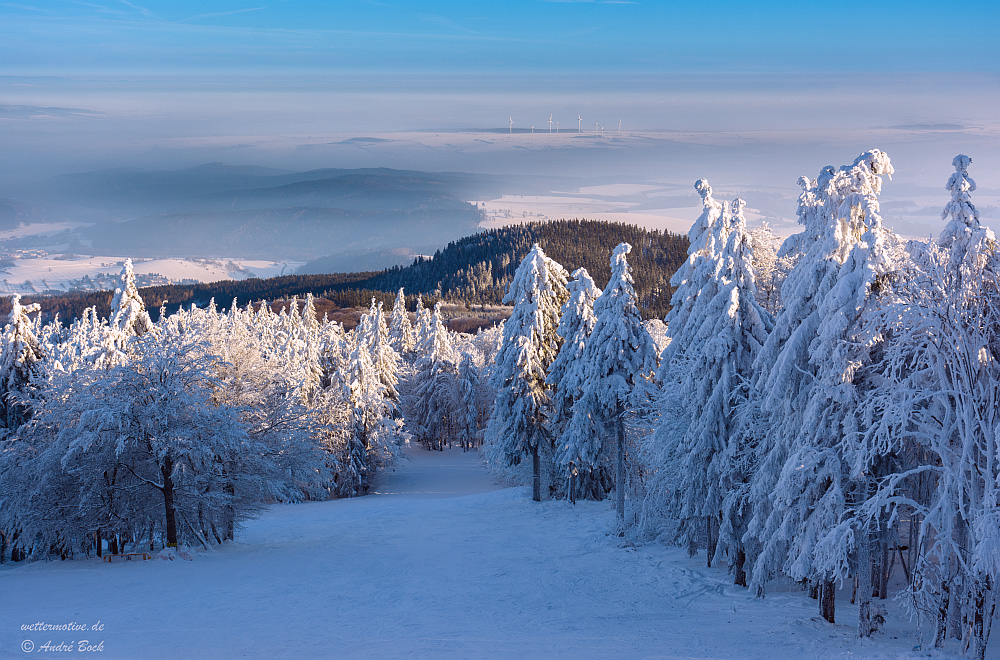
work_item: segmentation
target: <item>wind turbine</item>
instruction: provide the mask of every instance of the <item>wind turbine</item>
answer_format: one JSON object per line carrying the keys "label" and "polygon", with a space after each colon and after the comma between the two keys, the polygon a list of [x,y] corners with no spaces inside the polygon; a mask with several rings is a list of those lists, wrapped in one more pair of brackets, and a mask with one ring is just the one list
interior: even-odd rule
{"label": "wind turbine", "polygon": [[512,135],[512,126],[513,122],[512,120],[512,116],[509,116],[509,135],[513,136]]}
{"label": "wind turbine", "polygon": [[550,117],[548,121],[549,132],[551,135],[552,131],[552,125],[553,121],[552,118],[552,114],[550,114]]}
{"label": "wind turbine", "polygon": [[534,130],[534,124],[532,124],[531,127],[531,132],[532,138],[533,140]]}
{"label": "wind turbine", "polygon": [[599,133],[600,127],[599,123],[599,119],[598,117],[598,121],[595,122],[595,136]]}
{"label": "wind turbine", "polygon": [[557,135],[559,132],[560,124],[561,123],[557,121],[556,124],[556,131]]}
{"label": "wind turbine", "polygon": [[619,122],[619,127],[618,132],[620,136],[621,134],[621,130],[622,120],[620,117]]}
{"label": "wind turbine", "polygon": [[578,114],[578,133],[582,133],[582,116]]}

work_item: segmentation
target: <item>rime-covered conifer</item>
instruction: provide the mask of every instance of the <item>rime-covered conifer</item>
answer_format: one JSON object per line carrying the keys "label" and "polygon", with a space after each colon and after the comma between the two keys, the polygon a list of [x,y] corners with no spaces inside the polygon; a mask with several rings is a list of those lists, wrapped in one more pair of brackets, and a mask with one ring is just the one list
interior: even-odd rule
{"label": "rime-covered conifer", "polygon": [[413,350],[415,341],[413,328],[406,310],[404,291],[401,287],[397,294],[392,311],[389,326],[389,335],[392,346],[399,355],[405,355]]}
{"label": "rime-covered conifer", "polygon": [[8,325],[4,328],[0,353],[0,418],[6,430],[5,434],[12,433],[30,417],[29,391],[37,382],[44,372],[43,366],[46,355],[41,343],[35,334],[35,327],[28,314],[38,311],[39,307],[37,303],[25,306],[20,304],[20,296],[16,294],[12,297]]}
{"label": "rime-covered conifer", "polygon": [[[741,497],[746,475],[739,469],[734,407],[744,396],[744,382],[749,379],[754,360],[773,324],[773,318],[756,302],[752,239],[745,226],[742,200],[737,198],[730,207],[728,241],[718,257],[720,265],[713,281],[696,298],[689,319],[700,319],[695,333],[685,333],[692,345],[683,348],[690,365],[672,396],[680,400],[681,415],[675,402],[660,411],[659,424],[647,447],[654,467],[644,508],[660,508],[677,520],[678,541],[692,552],[699,546],[705,547],[709,566],[717,554],[729,558],[739,583],[744,583],[740,515],[726,500]],[[723,546],[716,552],[721,537]]]}
{"label": "rime-covered conifer", "polygon": [[557,332],[564,341],[548,372],[547,382],[554,387],[552,426],[553,434],[557,437],[561,435],[571,415],[572,406],[582,393],[584,381],[583,356],[586,342],[596,322],[594,314],[594,302],[601,294],[586,269],[580,268],[573,272],[568,288],[570,297],[563,307]]}
{"label": "rime-covered conifer", "polygon": [[428,325],[428,330],[416,349],[417,363],[413,377],[413,394],[409,397],[408,420],[418,439],[429,449],[442,449],[451,439],[457,411],[454,398],[456,369],[456,357],[441,315],[441,303],[437,302]]}
{"label": "rime-covered conifer", "polygon": [[[582,361],[584,372],[583,393],[573,406],[571,419],[558,443],[557,464],[565,470],[578,472],[582,483],[602,483],[600,471],[608,469],[613,462],[615,468],[616,508],[620,520],[624,520],[625,506],[625,414],[632,402],[632,392],[643,378],[651,374],[656,368],[655,346],[645,328],[640,315],[627,256],[631,249],[629,244],[623,243],[615,248],[611,257],[611,278],[594,305],[595,325],[585,345]],[[610,434],[605,431],[611,431],[617,440],[614,446],[610,445]]]}
{"label": "rime-covered conifer", "polygon": [[[863,498],[873,479],[868,472],[852,473],[845,460],[844,444],[858,438],[861,402],[869,385],[860,376],[874,345],[863,329],[865,317],[878,303],[876,299],[892,267],[887,248],[891,235],[882,227],[878,201],[883,176],[894,173],[887,155],[872,149],[830,176],[822,193],[823,206],[817,215],[827,223],[821,237],[812,243],[789,276],[782,293],[786,306],[756,363],[757,393],[765,418],[759,431],[761,459],[752,482],[754,510],[748,532],[762,548],[754,563],[751,585],[759,590],[776,569],[797,580],[808,579],[821,584],[825,593],[834,590],[834,581],[854,574],[861,584],[871,584],[873,526],[867,523],[851,530],[858,551],[848,559],[850,548],[845,542],[832,547],[822,539],[841,519],[850,502]],[[871,590],[859,589],[859,634],[868,637],[877,627],[880,614],[871,602]],[[831,596],[823,614],[833,620]]]}
{"label": "rime-covered conifer", "polygon": [[112,329],[121,333],[126,337],[140,336],[152,329],[153,325],[135,283],[133,267],[131,259],[126,259],[119,277],[119,283],[112,300],[110,325]]}
{"label": "rime-covered conifer", "polygon": [[542,494],[542,461],[547,460],[552,447],[547,425],[552,387],[546,383],[547,373],[562,343],[557,331],[561,308],[568,298],[566,286],[567,274],[563,267],[546,256],[536,243],[518,267],[504,302],[513,305],[512,315],[504,325],[503,343],[497,354],[491,383],[498,393],[486,434],[486,456],[497,471],[519,464],[526,455],[532,456],[533,480],[533,499],[540,501]]}

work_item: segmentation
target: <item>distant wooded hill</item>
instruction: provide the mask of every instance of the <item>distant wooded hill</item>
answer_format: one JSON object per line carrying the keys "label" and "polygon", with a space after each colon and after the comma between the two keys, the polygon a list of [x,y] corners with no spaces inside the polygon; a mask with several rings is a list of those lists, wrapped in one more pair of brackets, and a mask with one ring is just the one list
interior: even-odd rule
{"label": "distant wooded hill", "polygon": [[[147,257],[162,256],[207,256],[213,254],[272,259],[313,258],[328,253],[333,246],[341,253],[380,247],[418,244],[431,245],[475,230],[482,218],[479,211],[456,194],[466,182],[458,175],[440,175],[389,170],[332,171],[322,170],[311,173],[324,178],[266,186],[262,184],[285,181],[288,177],[254,178],[255,187],[216,191],[185,202],[187,209],[135,218],[121,223],[100,223],[80,232],[86,239],[112,253]],[[155,189],[149,197],[156,200]]]}
{"label": "distant wooded hill", "polygon": [[391,291],[403,286],[406,290],[438,294],[447,299],[463,300],[471,303],[498,304],[506,293],[516,268],[534,243],[538,243],[547,254],[571,272],[580,267],[586,268],[597,284],[603,287],[610,277],[610,256],[614,247],[622,242],[629,242],[634,248],[629,256],[640,304],[648,318],[665,316],[672,291],[668,280],[687,257],[688,239],[684,236],[646,229],[633,225],[585,220],[562,220],[544,223],[532,223],[486,231],[453,242],[427,259],[417,259],[411,266],[390,268],[365,281],[363,286],[373,289]]}
{"label": "distant wooded hill", "polygon": [[[504,176],[453,172],[423,172],[382,168],[328,169],[293,172],[215,163],[187,169],[162,171],[106,170],[60,176],[17,189],[18,199],[0,199],[0,228],[16,227],[18,223],[64,221],[95,223],[65,231],[53,244],[70,244],[76,252],[94,248],[102,253],[149,257],[237,258],[306,261],[329,255],[337,266],[330,270],[377,269],[402,263],[394,254],[404,248],[423,253],[477,230],[483,218],[481,210],[467,200],[497,199],[513,189],[524,195],[565,188],[573,184],[557,177]],[[39,247],[37,236],[18,241],[15,247]]]}
{"label": "distant wooded hill", "polygon": [[[643,315],[647,318],[662,318],[668,310],[672,290],[668,280],[687,257],[687,237],[624,224],[585,220],[566,220],[511,226],[482,232],[450,243],[429,258],[418,258],[412,265],[375,272],[300,275],[188,285],[159,286],[140,289],[147,306],[154,317],[163,300],[169,301],[168,312],[181,304],[206,305],[213,297],[220,308],[227,308],[235,297],[242,304],[263,299],[272,301],[312,293],[342,307],[366,306],[373,295],[390,305],[400,286],[409,294],[475,304],[500,304],[518,264],[536,242],[570,272],[584,266],[600,287],[610,278],[610,253],[617,244],[624,241],[634,246],[629,258]],[[58,313],[62,319],[76,318],[85,308],[96,305],[100,315],[108,315],[111,296],[110,291],[32,299],[41,304],[45,318]],[[5,300],[0,313],[10,306]]]}

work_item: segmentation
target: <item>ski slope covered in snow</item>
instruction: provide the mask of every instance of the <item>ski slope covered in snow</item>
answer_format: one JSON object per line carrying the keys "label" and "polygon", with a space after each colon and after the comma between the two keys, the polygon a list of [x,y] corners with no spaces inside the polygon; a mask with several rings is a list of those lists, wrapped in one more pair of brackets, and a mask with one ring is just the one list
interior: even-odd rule
{"label": "ski slope covered in snow", "polygon": [[[855,637],[856,610],[845,601],[838,603],[838,626],[820,620],[814,603],[799,591],[769,594],[763,601],[734,586],[724,570],[703,568],[702,560],[654,543],[636,547],[613,534],[613,511],[609,502],[531,502],[529,488],[497,488],[475,453],[411,451],[395,472],[388,473],[370,497],[274,507],[237,534],[237,541],[213,552],[198,552],[194,561],[159,561],[106,564],[97,559],[0,566],[0,658],[36,657],[42,644],[104,641],[103,651],[42,654],[108,658],[761,658],[785,659],[953,657],[914,651],[915,633],[893,613],[883,633],[864,643]],[[21,625],[85,623],[86,633],[22,631]],[[89,630],[100,621],[103,631]],[[33,652],[21,649],[30,640]]]}

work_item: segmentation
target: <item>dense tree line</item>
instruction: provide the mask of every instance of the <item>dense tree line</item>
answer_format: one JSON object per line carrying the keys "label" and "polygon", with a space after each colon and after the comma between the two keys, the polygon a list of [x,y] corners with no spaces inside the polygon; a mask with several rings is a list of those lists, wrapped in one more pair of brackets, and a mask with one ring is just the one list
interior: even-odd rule
{"label": "dense tree line", "polygon": [[[232,301],[282,300],[311,293],[345,307],[366,307],[373,296],[388,306],[399,287],[408,291],[408,309],[414,310],[416,294],[423,294],[428,305],[438,299],[475,304],[501,304],[517,266],[535,242],[569,269],[586,268],[600,281],[610,277],[610,268],[604,256],[623,240],[633,245],[633,269],[640,310],[645,318],[661,318],[667,311],[672,290],[668,278],[686,259],[687,238],[667,232],[651,231],[632,225],[583,220],[570,220],[512,226],[487,231],[453,242],[430,258],[417,258],[412,265],[376,272],[318,275],[298,275],[186,285],[171,285],[142,288],[140,294],[155,321],[164,300],[168,314],[192,303],[205,307],[213,298],[224,311]],[[39,303],[44,319],[50,320],[58,314],[65,324],[81,316],[86,309],[94,306],[102,317],[110,313],[111,292],[87,292],[48,297],[24,297],[25,304]],[[9,314],[9,300],[0,301],[0,314]]]}
{"label": "dense tree line", "polygon": [[391,290],[402,286],[411,291],[438,293],[447,299],[461,300],[473,303],[500,304],[513,281],[517,266],[536,243],[548,256],[569,269],[586,268],[599,282],[610,278],[611,269],[606,256],[622,241],[633,245],[632,265],[639,305],[645,318],[662,318],[668,308],[671,291],[669,277],[686,259],[687,237],[625,224],[576,219],[549,222],[536,222],[490,230],[451,243],[428,259],[418,259],[410,266],[389,269],[365,282],[369,288]]}
{"label": "dense tree line", "polygon": [[[170,314],[183,306],[187,307],[193,304],[202,307],[214,299],[222,310],[227,309],[234,299],[242,302],[285,299],[310,293],[332,297],[341,296],[346,306],[366,307],[370,297],[356,284],[371,278],[375,273],[364,273],[313,275],[293,275],[270,278],[253,278],[245,280],[227,280],[189,285],[167,285],[141,288],[139,294],[155,320],[162,305]],[[51,297],[23,297],[25,304],[38,303],[44,320],[51,320],[57,315],[66,324],[83,315],[85,309],[95,308],[100,316],[108,316],[111,312],[112,291],[100,292],[70,293]],[[8,314],[10,310],[10,299],[0,300],[0,314]]]}

